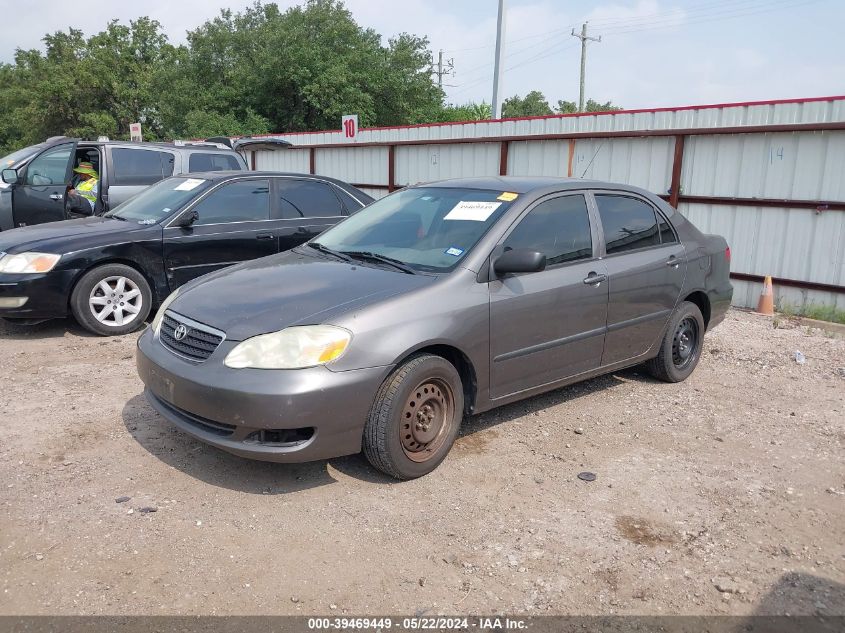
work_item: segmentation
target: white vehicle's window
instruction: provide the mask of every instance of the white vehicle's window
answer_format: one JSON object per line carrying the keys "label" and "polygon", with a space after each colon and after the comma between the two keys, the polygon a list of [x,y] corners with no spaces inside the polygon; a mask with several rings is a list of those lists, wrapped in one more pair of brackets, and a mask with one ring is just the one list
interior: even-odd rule
{"label": "white vehicle's window", "polygon": [[39,186],[55,184],[64,184],[73,144],[62,144],[43,153],[34,159],[28,166],[26,170],[26,184]]}
{"label": "white vehicle's window", "polygon": [[269,220],[269,181],[265,179],[255,180],[236,181],[225,185],[212,192],[193,208],[198,212],[199,220],[195,224],[212,224],[236,222]]}
{"label": "white vehicle's window", "polygon": [[169,169],[172,174],[172,155],[166,153],[150,150],[119,148],[114,148],[112,152],[113,170],[111,184],[119,186],[129,186],[148,185],[160,181],[164,177],[163,162],[170,160]]}
{"label": "white vehicle's window", "polygon": [[155,184],[120,205],[105,216],[119,219],[137,222],[141,224],[155,224],[169,217],[178,211],[208,188],[209,180],[180,177],[173,177]]}
{"label": "white vehicle's window", "polygon": [[595,196],[601,219],[605,237],[607,254],[611,254],[659,245],[660,237],[654,210],[651,206],[644,202],[635,198],[621,196],[600,194]]}
{"label": "white vehicle's window", "polygon": [[506,239],[504,243],[505,249],[527,249],[537,251],[546,255],[548,266],[575,261],[592,257],[592,242],[588,209],[583,195],[570,195],[551,199],[539,204],[524,217]]}
{"label": "white vehicle's window", "polygon": [[470,251],[489,228],[495,223],[518,196],[512,192],[450,188],[420,187],[399,191],[371,204],[319,237],[316,242],[335,251],[346,252],[364,252],[392,258],[421,271],[442,272],[450,270]]}
{"label": "white vehicle's window", "polygon": [[228,154],[220,154],[201,152],[195,152],[190,155],[189,160],[189,173],[212,171],[225,171],[232,170],[237,171],[241,170],[241,166],[235,156]]}

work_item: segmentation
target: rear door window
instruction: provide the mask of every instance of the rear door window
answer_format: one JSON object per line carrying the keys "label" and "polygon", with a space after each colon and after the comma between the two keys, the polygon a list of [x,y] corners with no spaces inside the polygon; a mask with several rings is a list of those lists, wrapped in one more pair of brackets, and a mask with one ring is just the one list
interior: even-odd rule
{"label": "rear door window", "polygon": [[323,217],[332,217],[345,215],[339,199],[332,190],[331,186],[326,183],[314,180],[306,180],[279,178],[277,184],[279,211],[281,219],[293,219]]}
{"label": "rear door window", "polygon": [[[170,154],[152,150],[128,148],[113,148],[111,152],[112,156],[112,171],[110,184],[120,186],[142,186],[149,185],[162,180],[165,175],[163,166],[173,159]],[[170,164],[170,173],[172,173],[172,162]]]}
{"label": "rear door window", "polygon": [[240,171],[242,167],[235,155],[204,152],[195,152],[190,155],[188,169],[190,173],[212,171],[227,171],[231,170]]}
{"label": "rear door window", "polygon": [[514,249],[525,249],[537,251],[546,255],[548,267],[592,257],[592,241],[588,209],[584,195],[568,195],[541,202],[524,217],[506,239],[504,243],[505,250]]}
{"label": "rear door window", "polygon": [[625,196],[599,194],[595,196],[603,228],[607,255],[660,245],[660,233],[655,212],[652,206],[641,200]]}
{"label": "rear door window", "polygon": [[239,180],[225,184],[211,193],[193,208],[199,213],[199,220],[194,224],[214,224],[268,220],[270,212],[269,179],[256,179],[254,180]]}

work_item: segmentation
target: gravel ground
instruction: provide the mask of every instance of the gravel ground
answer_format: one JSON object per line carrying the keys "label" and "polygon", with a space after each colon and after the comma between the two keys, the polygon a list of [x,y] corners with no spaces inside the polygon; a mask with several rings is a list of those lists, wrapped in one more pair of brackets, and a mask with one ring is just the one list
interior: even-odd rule
{"label": "gravel ground", "polygon": [[[845,614],[845,340],[796,325],[733,310],[708,337],[702,361],[690,380],[676,385],[657,383],[634,369],[596,379],[469,419],[451,455],[434,474],[412,482],[394,483],[370,468],[361,456],[290,466],[245,461],[201,444],[170,428],[144,401],[133,361],[135,336],[111,339],[92,338],[68,321],[28,329],[0,324],[0,419],[3,425],[0,446],[0,614],[433,614],[437,613],[588,614]],[[575,476],[586,469],[598,475],[593,483]],[[805,355],[804,365],[793,360],[796,349]]]}

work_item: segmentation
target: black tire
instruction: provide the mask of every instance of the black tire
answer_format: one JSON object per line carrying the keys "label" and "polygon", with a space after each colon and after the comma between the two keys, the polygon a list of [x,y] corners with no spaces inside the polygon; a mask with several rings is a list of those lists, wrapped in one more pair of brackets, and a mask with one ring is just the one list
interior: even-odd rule
{"label": "black tire", "polygon": [[[72,313],[77,322],[90,332],[103,336],[123,335],[138,329],[145,321],[150,312],[152,299],[150,287],[143,275],[133,268],[122,264],[106,264],[87,272],[77,283],[72,292],[70,303]],[[109,295],[103,288],[107,287],[112,288],[113,294]],[[94,311],[101,306],[100,319]],[[122,296],[118,291],[122,286],[126,291]],[[122,319],[117,322],[118,314]]]}
{"label": "black tire", "polygon": [[694,370],[700,359],[704,340],[705,328],[704,320],[700,310],[695,304],[685,301],[678,306],[670,320],[660,346],[658,355],[644,364],[647,371],[656,378],[663,381],[675,383],[685,380]]}
{"label": "black tire", "polygon": [[[363,448],[366,458],[377,469],[397,479],[404,480],[416,478],[430,473],[445,459],[457,436],[463,415],[464,400],[462,383],[458,372],[451,363],[439,356],[428,354],[420,354],[410,358],[393,372],[380,387],[364,429]],[[436,434],[430,441],[424,442],[431,434]],[[441,418],[439,425],[435,418]]]}

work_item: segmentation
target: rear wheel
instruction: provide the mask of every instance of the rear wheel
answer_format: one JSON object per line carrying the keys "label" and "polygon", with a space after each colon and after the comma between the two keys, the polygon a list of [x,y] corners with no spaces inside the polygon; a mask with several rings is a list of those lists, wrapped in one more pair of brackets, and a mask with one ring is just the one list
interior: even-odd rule
{"label": "rear wheel", "polygon": [[434,470],[445,458],[455,441],[463,414],[463,390],[459,374],[453,365],[441,357],[428,354],[422,354],[411,358],[399,367],[380,387],[365,427],[363,445],[365,455],[374,467],[395,478],[405,480],[422,476]]}
{"label": "rear wheel", "polygon": [[108,264],[96,268],[85,274],[76,285],[71,296],[71,310],[78,323],[90,331],[101,336],[121,335],[134,331],[143,324],[150,311],[152,299],[149,285],[143,276],[135,269],[121,264]]}
{"label": "rear wheel", "polygon": [[695,304],[686,301],[681,303],[671,318],[660,346],[660,350],[657,356],[646,363],[646,368],[654,377],[667,382],[679,382],[684,380],[693,372],[700,358],[704,338],[705,326],[701,311]]}

